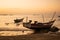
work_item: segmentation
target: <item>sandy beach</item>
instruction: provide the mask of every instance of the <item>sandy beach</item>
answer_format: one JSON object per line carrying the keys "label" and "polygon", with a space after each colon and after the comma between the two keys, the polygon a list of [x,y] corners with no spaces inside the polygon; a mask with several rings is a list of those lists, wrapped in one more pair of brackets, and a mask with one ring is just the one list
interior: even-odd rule
{"label": "sandy beach", "polygon": [[52,33],[38,33],[40,34],[36,34],[24,35],[12,36],[0,36],[0,40],[60,40],[60,33],[54,33],[56,34]]}

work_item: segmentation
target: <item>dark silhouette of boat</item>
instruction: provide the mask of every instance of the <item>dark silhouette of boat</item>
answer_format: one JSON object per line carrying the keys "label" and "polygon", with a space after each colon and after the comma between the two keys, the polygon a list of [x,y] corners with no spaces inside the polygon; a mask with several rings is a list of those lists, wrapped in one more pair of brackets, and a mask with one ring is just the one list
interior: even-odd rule
{"label": "dark silhouette of boat", "polygon": [[35,29],[46,28],[50,28],[53,24],[55,21],[55,20],[45,23],[38,23],[36,20],[33,24],[32,22],[31,24],[32,20],[28,20],[30,21],[26,23],[23,23],[23,26],[28,28],[31,29]]}
{"label": "dark silhouette of boat", "polygon": [[23,23],[23,26],[29,29],[35,30],[34,31],[34,33],[42,33],[40,32],[46,33],[50,31],[53,32],[57,32],[59,30],[56,26],[52,26],[56,20],[51,21],[44,23],[38,23],[36,20],[33,24],[32,22],[31,24],[32,20],[28,20],[30,21],[26,23]]}
{"label": "dark silhouette of boat", "polygon": [[55,15],[56,14],[54,14],[51,20],[51,21],[44,23],[36,21],[35,20],[33,24],[31,19],[30,21],[29,19],[29,22],[27,22],[23,23],[23,26],[27,28],[31,29],[35,31],[34,33],[45,32],[53,31],[52,32],[55,30],[55,32],[59,30],[57,27],[52,27],[52,26],[56,20],[57,19],[53,20],[53,19]]}
{"label": "dark silhouette of boat", "polygon": [[40,23],[36,21],[34,23],[30,23],[32,22],[32,20],[28,20],[30,21],[26,23],[23,23],[23,26],[30,29],[35,30],[35,32],[38,32],[44,30],[46,32],[50,31],[50,30],[52,26],[55,21],[55,20],[47,22],[48,23]]}
{"label": "dark silhouette of boat", "polygon": [[20,19],[16,19],[15,18],[14,23],[18,23],[22,22],[24,18]]}

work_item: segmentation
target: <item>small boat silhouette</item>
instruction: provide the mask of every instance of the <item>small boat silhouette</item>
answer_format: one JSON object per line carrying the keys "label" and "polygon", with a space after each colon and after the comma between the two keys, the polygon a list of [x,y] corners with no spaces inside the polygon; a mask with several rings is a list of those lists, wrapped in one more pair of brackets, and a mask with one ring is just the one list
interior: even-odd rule
{"label": "small boat silhouette", "polygon": [[14,23],[18,23],[22,22],[24,18],[20,19],[16,19],[15,18]]}

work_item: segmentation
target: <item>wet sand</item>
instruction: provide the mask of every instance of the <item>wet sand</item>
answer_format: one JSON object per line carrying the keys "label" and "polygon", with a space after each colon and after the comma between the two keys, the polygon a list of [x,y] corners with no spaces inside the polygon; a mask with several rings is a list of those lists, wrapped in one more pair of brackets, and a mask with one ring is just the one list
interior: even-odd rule
{"label": "wet sand", "polygon": [[45,34],[40,33],[38,34],[36,34],[24,35],[12,36],[0,36],[0,40],[60,40],[60,33],[55,33],[57,34],[52,33],[48,34],[50,33],[43,33]]}

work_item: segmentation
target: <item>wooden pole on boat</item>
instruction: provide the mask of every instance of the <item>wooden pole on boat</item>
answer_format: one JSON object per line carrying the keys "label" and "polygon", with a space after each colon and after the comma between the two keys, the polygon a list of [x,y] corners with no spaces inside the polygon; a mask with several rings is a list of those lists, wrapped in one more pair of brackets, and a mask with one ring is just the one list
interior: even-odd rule
{"label": "wooden pole on boat", "polygon": [[26,17],[26,23],[28,21],[28,17]]}
{"label": "wooden pole on boat", "polygon": [[44,21],[44,15],[42,13],[43,23]]}
{"label": "wooden pole on boat", "polygon": [[53,20],[53,19],[55,16],[56,12],[55,11],[51,20]]}

